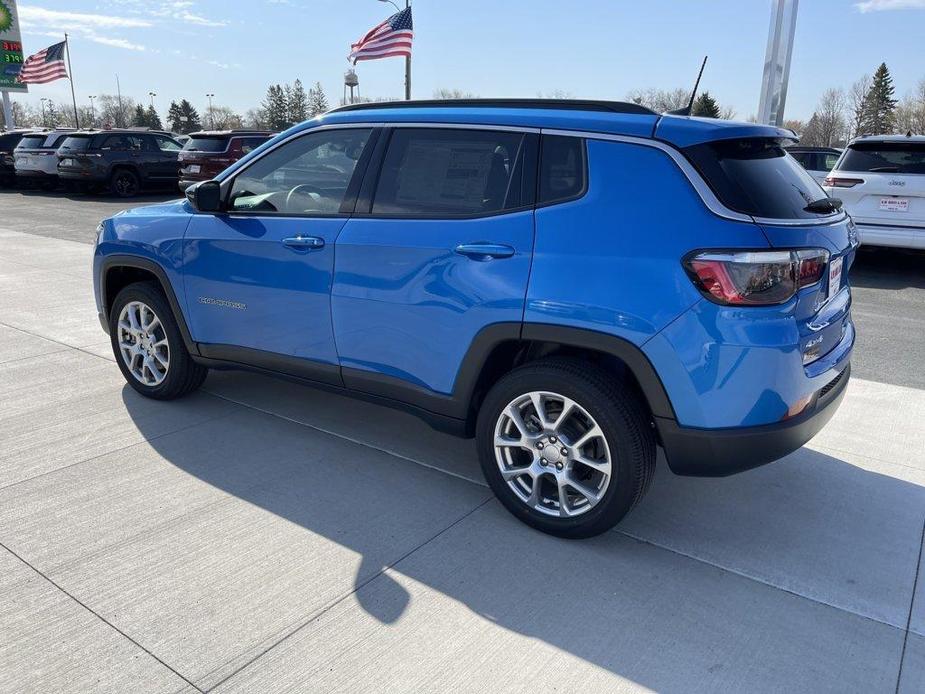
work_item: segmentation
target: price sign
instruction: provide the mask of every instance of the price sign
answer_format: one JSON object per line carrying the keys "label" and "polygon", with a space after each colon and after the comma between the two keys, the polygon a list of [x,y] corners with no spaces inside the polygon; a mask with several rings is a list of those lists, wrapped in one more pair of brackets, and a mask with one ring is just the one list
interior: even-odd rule
{"label": "price sign", "polygon": [[27,85],[22,84],[17,81],[18,75],[24,61],[16,0],[0,0],[0,91],[21,92],[27,92]]}

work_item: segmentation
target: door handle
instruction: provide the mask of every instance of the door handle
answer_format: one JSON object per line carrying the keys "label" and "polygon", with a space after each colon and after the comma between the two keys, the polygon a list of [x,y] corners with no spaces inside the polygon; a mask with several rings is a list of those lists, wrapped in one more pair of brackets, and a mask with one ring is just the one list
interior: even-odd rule
{"label": "door handle", "polygon": [[492,259],[498,259],[512,257],[515,253],[515,249],[510,246],[502,244],[486,243],[472,243],[459,245],[454,249],[457,254],[466,256],[475,260],[484,261]]}
{"label": "door handle", "polygon": [[324,247],[325,243],[321,237],[297,235],[283,239],[282,243],[287,246],[294,249],[306,251],[318,250]]}

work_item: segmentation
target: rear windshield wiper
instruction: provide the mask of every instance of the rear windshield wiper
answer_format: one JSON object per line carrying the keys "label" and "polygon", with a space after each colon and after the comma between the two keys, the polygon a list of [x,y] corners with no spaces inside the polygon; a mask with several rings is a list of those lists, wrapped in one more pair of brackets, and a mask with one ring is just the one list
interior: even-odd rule
{"label": "rear windshield wiper", "polygon": [[813,201],[803,208],[805,212],[818,213],[837,212],[842,206],[842,200],[830,197],[826,197]]}
{"label": "rear windshield wiper", "polygon": [[872,172],[898,172],[900,167],[891,165],[892,166],[885,166],[870,168],[869,171]]}

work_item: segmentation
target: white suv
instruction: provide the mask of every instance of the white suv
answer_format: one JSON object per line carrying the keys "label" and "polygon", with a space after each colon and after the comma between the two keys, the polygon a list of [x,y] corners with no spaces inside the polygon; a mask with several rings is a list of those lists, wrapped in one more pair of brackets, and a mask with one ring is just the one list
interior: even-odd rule
{"label": "white suv", "polygon": [[56,152],[59,146],[73,129],[59,129],[49,132],[30,133],[22,138],[14,150],[14,163],[16,175],[18,179],[33,181],[41,187],[47,190],[54,189],[58,183],[57,157]]}
{"label": "white suv", "polygon": [[862,243],[873,245],[925,249],[925,136],[868,136],[855,139],[847,147],[831,172],[825,179],[823,186],[828,195],[842,200],[846,209],[857,225]]}

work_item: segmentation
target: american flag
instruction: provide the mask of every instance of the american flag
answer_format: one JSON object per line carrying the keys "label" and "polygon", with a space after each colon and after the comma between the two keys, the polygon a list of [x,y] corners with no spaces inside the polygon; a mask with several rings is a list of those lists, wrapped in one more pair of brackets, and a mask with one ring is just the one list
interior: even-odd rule
{"label": "american flag", "polygon": [[66,42],[61,42],[53,45],[28,57],[21,69],[19,75],[19,81],[23,83],[42,84],[69,77],[65,68],[64,54]]}
{"label": "american flag", "polygon": [[352,45],[349,58],[354,64],[362,60],[371,60],[396,56],[411,56],[413,33],[412,11],[410,7],[393,15],[383,22],[372,29],[361,39]]}

